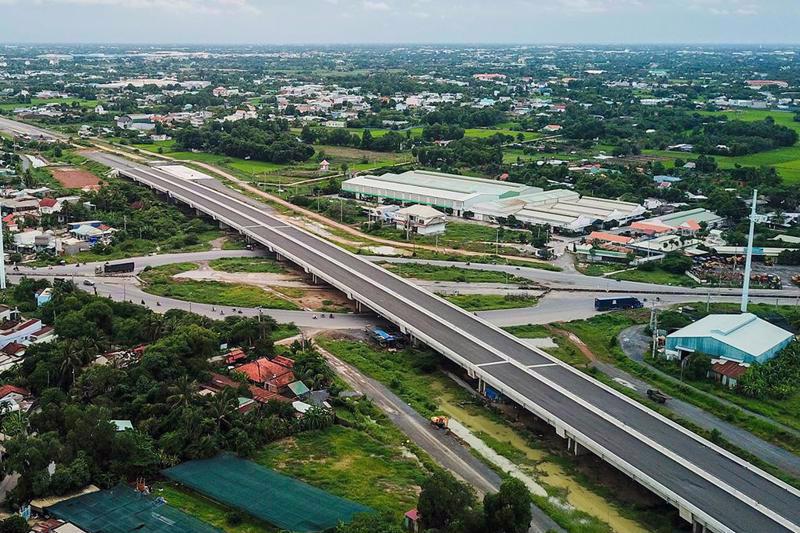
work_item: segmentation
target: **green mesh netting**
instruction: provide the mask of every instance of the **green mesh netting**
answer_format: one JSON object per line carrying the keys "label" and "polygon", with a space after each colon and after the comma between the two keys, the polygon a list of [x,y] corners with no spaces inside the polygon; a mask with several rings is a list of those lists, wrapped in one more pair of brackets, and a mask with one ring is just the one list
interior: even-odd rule
{"label": "green mesh netting", "polygon": [[221,531],[175,508],[152,496],[146,496],[124,485],[120,485],[111,489],[83,495],[60,502],[48,508],[49,515],[71,522],[89,533],[127,533],[132,532],[151,533],[183,533],[187,532],[208,533],[217,533]]}
{"label": "green mesh netting", "polygon": [[283,475],[250,461],[244,460],[228,454],[222,454],[212,459],[190,461],[162,471],[165,476],[230,507],[238,509],[283,529],[299,532],[321,531],[335,526],[340,522],[348,522],[356,513],[371,512],[370,508],[333,495],[292,478]]}

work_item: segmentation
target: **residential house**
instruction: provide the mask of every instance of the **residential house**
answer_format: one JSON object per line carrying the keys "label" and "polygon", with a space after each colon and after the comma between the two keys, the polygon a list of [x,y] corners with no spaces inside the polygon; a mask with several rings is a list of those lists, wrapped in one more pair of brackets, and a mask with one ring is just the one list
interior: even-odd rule
{"label": "residential house", "polygon": [[113,235],[117,230],[107,225],[101,221],[95,220],[90,221],[74,222],[68,224],[68,228],[69,232],[74,238],[88,242],[92,246],[99,242],[104,243],[109,243]]}
{"label": "residential house", "polygon": [[27,389],[8,384],[0,386],[0,414],[6,414],[14,412],[20,412],[24,413],[29,411],[33,404],[33,398],[31,394]]}
{"label": "residential house", "polygon": [[393,218],[396,228],[416,233],[420,235],[434,235],[444,233],[446,228],[446,215],[442,212],[430,206],[419,204],[415,204],[395,211]]}
{"label": "residential house", "polygon": [[294,364],[293,360],[279,356],[271,360],[265,357],[237,367],[234,370],[246,375],[249,381],[272,393],[279,394],[287,390],[288,385],[296,380],[292,368]]}

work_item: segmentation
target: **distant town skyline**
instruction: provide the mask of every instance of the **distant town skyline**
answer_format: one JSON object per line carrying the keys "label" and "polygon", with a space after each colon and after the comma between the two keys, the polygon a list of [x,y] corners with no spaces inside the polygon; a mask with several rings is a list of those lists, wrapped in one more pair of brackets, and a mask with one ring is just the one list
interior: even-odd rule
{"label": "distant town skyline", "polygon": [[675,0],[668,2],[656,0],[497,0],[492,2],[476,0],[273,0],[0,0],[0,42],[40,43],[303,44],[483,43],[668,44],[746,44],[799,43],[796,27],[800,21],[800,4],[794,0]]}

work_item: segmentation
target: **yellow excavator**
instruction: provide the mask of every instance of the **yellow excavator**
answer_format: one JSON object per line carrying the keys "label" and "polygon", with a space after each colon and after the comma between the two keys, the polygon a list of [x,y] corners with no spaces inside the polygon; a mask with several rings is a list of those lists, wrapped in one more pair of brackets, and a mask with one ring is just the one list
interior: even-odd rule
{"label": "yellow excavator", "polygon": [[448,429],[448,425],[449,419],[444,416],[434,416],[430,418],[431,424],[436,427],[440,429]]}

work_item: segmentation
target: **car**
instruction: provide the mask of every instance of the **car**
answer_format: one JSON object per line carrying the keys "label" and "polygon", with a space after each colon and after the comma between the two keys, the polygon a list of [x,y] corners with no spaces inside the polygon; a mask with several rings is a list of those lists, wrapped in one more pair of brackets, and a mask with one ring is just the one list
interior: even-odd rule
{"label": "car", "polygon": [[91,280],[87,279],[86,278],[83,282],[83,285],[93,287],[95,286],[95,282]]}

